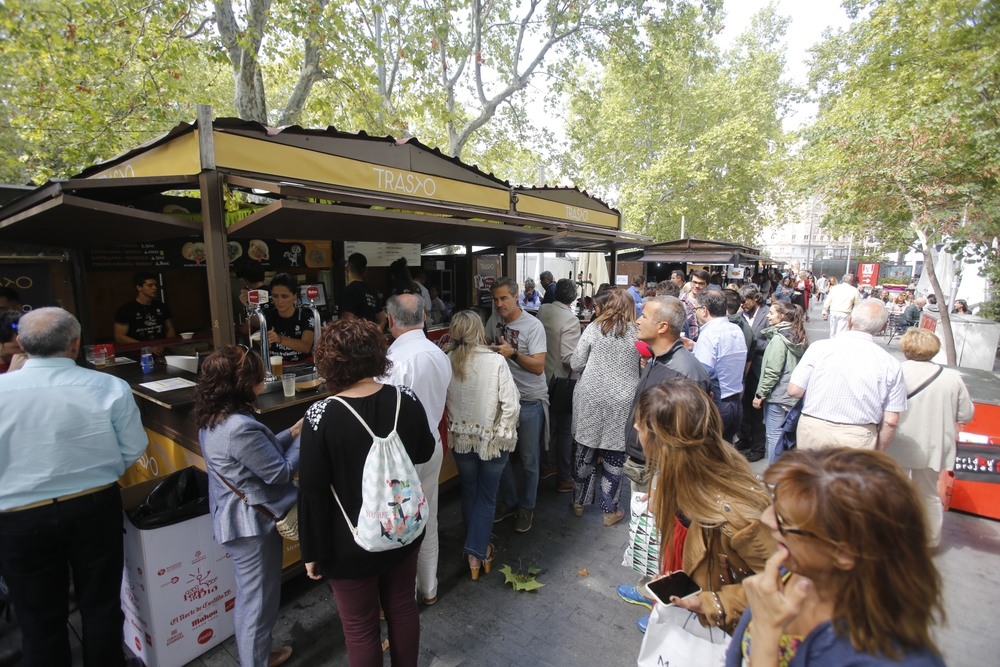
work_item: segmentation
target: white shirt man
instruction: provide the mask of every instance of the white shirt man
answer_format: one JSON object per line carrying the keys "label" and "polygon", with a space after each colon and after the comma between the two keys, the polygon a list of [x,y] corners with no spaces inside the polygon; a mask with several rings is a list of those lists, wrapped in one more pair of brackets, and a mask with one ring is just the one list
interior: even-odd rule
{"label": "white shirt man", "polygon": [[426,413],[429,427],[436,440],[435,453],[427,463],[415,465],[427,500],[429,513],[425,537],[418,556],[417,589],[428,605],[437,601],[437,569],[439,546],[437,527],[439,475],[443,457],[443,448],[438,427],[444,413],[447,391],[452,375],[450,362],[442,350],[426,338],[423,332],[425,313],[421,297],[411,294],[402,294],[390,298],[387,304],[388,322],[394,341],[387,351],[392,364],[390,374],[379,380],[389,384],[410,387],[420,401]]}
{"label": "white shirt man", "polygon": [[816,341],[809,346],[791,375],[788,390],[789,396],[805,398],[796,434],[798,448],[803,449],[837,446],[884,450],[892,442],[901,412],[907,409],[906,390],[901,364],[873,340],[873,334],[883,330],[889,315],[881,301],[869,299],[856,306],[849,317],[849,330],[834,339]]}
{"label": "white shirt man", "polygon": [[824,302],[822,313],[823,318],[827,320],[829,311],[830,333],[830,339],[836,338],[837,334],[848,330],[848,319],[853,309],[861,300],[861,294],[853,284],[854,276],[850,274],[844,274],[842,282],[829,289],[828,296]]}

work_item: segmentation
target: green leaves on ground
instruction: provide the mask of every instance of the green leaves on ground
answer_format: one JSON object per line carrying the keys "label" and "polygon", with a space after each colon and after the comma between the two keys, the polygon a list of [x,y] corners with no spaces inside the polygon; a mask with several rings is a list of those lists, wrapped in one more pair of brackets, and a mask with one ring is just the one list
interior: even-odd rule
{"label": "green leaves on ground", "polygon": [[530,564],[525,573],[520,570],[514,572],[510,565],[505,564],[499,571],[505,575],[505,583],[511,583],[515,591],[530,591],[538,589],[546,585],[536,581],[535,577],[541,570],[536,566]]}

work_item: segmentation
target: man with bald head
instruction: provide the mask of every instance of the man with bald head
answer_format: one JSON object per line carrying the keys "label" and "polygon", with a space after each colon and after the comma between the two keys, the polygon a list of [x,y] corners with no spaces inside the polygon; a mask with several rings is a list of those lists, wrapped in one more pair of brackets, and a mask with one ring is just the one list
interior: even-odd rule
{"label": "man with bald head", "polygon": [[0,565],[10,589],[22,631],[22,665],[29,667],[71,664],[71,653],[67,631],[69,575],[71,569],[76,597],[83,619],[83,665],[123,667],[122,632],[124,618],[119,601],[123,566],[122,500],[116,481],[144,453],[148,441],[129,384],[111,375],[76,366],[80,348],[80,323],[62,308],[39,308],[24,315],[18,322],[18,340],[29,358],[19,372],[0,375],[0,537]]}
{"label": "man with bald head", "polygon": [[867,299],[855,306],[848,318],[848,330],[833,339],[816,341],[809,346],[791,375],[788,388],[791,397],[805,397],[796,434],[798,449],[808,449],[835,446],[884,450],[894,438],[900,414],[907,409],[906,389],[901,364],[873,340],[873,336],[885,329],[889,315],[882,302],[876,299]]}
{"label": "man with bald head", "polygon": [[438,428],[444,412],[447,391],[452,375],[450,361],[441,349],[426,338],[423,330],[426,314],[422,295],[401,294],[390,297],[386,305],[389,329],[394,339],[388,350],[388,357],[392,363],[389,375],[381,378],[381,382],[411,389],[424,409],[430,429],[436,440],[435,452],[427,463],[415,465],[427,501],[428,513],[425,537],[419,552],[416,583],[417,589],[426,604],[436,603],[438,586],[437,571],[439,546],[437,517],[438,511],[438,484],[443,455],[443,446]]}

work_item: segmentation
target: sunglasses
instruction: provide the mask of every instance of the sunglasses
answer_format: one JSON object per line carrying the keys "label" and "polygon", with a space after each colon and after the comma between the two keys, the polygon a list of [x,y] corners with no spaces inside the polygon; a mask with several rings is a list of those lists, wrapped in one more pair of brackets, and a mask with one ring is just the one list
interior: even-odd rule
{"label": "sunglasses", "polygon": [[776,505],[776,484],[765,484],[768,493],[770,498],[779,532],[782,535],[792,534],[800,536],[814,538],[812,539],[823,540],[819,536],[812,532],[796,528],[788,528],[778,511]]}

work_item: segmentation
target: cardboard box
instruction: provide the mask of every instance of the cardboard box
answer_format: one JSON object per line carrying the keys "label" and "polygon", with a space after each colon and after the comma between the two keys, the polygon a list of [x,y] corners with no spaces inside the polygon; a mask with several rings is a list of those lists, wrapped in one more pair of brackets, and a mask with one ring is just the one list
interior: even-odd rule
{"label": "cardboard box", "polygon": [[[138,530],[123,513],[125,565],[121,593],[121,604],[125,615],[124,640],[131,650],[149,667],[181,667],[234,634],[234,614],[236,590],[233,564],[224,548],[216,544],[213,538],[210,515],[206,515],[177,524],[150,530]],[[165,477],[161,477],[122,489],[123,506],[127,510],[138,506]]]}

